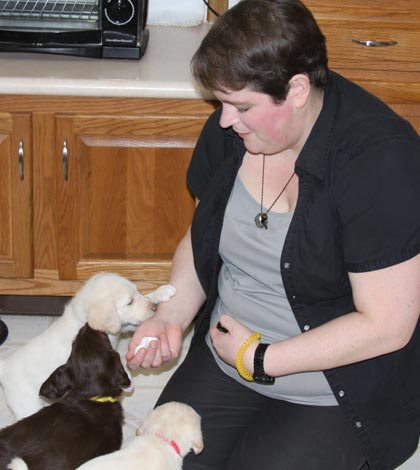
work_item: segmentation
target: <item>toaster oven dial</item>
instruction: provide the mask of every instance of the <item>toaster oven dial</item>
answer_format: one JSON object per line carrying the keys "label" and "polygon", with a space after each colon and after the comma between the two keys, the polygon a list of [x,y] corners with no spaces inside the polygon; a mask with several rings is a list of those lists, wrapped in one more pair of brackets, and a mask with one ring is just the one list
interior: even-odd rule
{"label": "toaster oven dial", "polygon": [[104,10],[105,15],[108,21],[113,24],[117,26],[121,26],[129,23],[132,19],[135,13],[135,9],[133,4],[131,0],[107,0]]}

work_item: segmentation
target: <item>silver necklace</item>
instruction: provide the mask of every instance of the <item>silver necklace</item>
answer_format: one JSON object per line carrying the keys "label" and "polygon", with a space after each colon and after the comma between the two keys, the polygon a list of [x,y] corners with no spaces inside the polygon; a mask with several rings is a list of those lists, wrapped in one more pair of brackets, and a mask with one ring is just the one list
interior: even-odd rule
{"label": "silver necklace", "polygon": [[283,193],[295,175],[295,170],[292,174],[278,195],[268,209],[264,213],[263,208],[263,200],[264,186],[265,164],[265,153],[263,156],[262,177],[261,196],[260,212],[255,216],[255,223],[257,227],[262,228],[268,229],[268,213],[272,208]]}

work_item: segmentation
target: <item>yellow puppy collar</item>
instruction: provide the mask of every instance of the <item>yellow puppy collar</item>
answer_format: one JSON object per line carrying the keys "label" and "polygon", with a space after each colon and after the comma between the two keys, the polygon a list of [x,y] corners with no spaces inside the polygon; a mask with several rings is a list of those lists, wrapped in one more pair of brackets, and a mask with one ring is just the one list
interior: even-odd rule
{"label": "yellow puppy collar", "polygon": [[118,401],[118,399],[117,397],[107,396],[95,396],[89,399],[89,400],[101,403],[114,403]]}

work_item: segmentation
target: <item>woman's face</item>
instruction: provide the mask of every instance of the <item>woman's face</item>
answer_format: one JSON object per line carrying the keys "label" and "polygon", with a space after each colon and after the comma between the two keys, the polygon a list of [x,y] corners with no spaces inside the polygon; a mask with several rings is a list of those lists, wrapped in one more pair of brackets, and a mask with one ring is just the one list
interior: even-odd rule
{"label": "woman's face", "polygon": [[227,90],[214,92],[215,97],[222,103],[222,112],[220,120],[221,127],[226,128],[231,127],[243,140],[247,151],[253,154],[275,154],[298,147],[303,136],[303,129],[299,119],[297,119],[296,109],[293,104],[293,98],[288,97],[281,103],[275,103],[269,95],[245,88],[239,91],[233,91]]}

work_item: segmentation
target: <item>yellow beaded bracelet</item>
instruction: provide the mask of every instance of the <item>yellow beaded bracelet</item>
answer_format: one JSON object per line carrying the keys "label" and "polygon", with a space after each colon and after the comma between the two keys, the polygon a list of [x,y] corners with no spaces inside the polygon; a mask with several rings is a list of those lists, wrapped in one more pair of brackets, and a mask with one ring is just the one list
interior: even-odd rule
{"label": "yellow beaded bracelet", "polygon": [[248,381],[253,381],[253,376],[246,368],[243,361],[244,354],[246,350],[253,342],[258,340],[261,338],[261,334],[258,332],[253,332],[249,337],[242,345],[237,352],[235,362],[237,371],[242,378]]}

